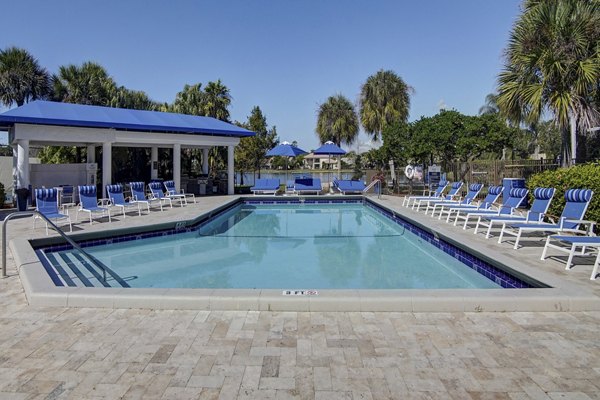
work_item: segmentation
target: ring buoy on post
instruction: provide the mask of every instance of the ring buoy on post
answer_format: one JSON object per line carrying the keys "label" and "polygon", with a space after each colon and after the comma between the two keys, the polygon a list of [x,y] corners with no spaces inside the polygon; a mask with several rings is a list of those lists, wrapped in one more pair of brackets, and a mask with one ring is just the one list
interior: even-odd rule
{"label": "ring buoy on post", "polygon": [[410,180],[412,180],[415,174],[415,168],[411,165],[410,164],[405,167],[404,172],[405,176]]}

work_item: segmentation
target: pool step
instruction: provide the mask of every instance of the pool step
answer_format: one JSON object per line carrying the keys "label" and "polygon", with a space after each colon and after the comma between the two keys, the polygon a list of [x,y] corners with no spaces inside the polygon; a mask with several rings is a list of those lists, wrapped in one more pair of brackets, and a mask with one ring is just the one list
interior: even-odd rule
{"label": "pool step", "polygon": [[52,280],[59,286],[80,287],[130,287],[127,283],[112,270],[107,269],[106,278],[106,283],[103,279],[103,271],[91,263],[83,256],[74,252],[57,252],[55,253],[45,253],[46,257],[50,264],[48,272],[51,276]]}

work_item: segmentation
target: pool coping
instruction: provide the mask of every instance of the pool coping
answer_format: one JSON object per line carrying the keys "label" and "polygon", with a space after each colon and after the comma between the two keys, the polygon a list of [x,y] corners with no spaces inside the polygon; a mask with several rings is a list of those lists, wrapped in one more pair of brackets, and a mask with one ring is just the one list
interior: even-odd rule
{"label": "pool coping", "polygon": [[[499,312],[520,311],[591,311],[600,310],[600,298],[582,286],[567,282],[517,259],[498,252],[493,258],[486,253],[486,249],[470,244],[469,249],[478,256],[503,266],[519,276],[530,277],[551,287],[526,289],[403,289],[355,290],[319,289],[317,295],[283,295],[283,289],[178,289],[57,287],[53,283],[36,254],[29,239],[16,238],[10,241],[10,248],[29,304],[37,306],[76,307],[165,309],[224,310],[291,311],[367,311],[434,312],[491,311]],[[367,200],[425,230],[431,231],[458,247],[465,247],[449,229],[433,229],[407,214],[388,206],[384,201],[368,197]],[[78,240],[110,235],[172,228],[179,221],[82,233],[72,236]],[[186,221],[190,226],[240,201],[283,198],[270,196],[240,196],[200,214],[192,220]],[[58,237],[32,240],[51,243],[58,241]],[[340,199],[364,198],[361,196],[339,196]],[[306,199],[323,199],[323,196],[302,196]]]}

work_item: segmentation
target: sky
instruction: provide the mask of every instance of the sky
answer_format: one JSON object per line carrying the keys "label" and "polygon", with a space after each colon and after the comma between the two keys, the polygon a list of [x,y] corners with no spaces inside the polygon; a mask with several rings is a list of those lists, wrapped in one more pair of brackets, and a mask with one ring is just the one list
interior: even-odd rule
{"label": "sky", "polygon": [[[57,72],[60,66],[93,61],[103,65],[117,83],[130,89],[145,91],[153,100],[171,103],[185,84],[205,83],[219,79],[230,89],[233,100],[230,109],[232,120],[245,121],[254,106],[259,106],[267,118],[269,126],[275,125],[281,141],[297,141],[301,149],[310,150],[319,146],[315,131],[318,107],[331,95],[342,94],[357,104],[361,86],[369,76],[382,69],[392,70],[414,89],[411,101],[409,121],[436,114],[441,108],[455,109],[465,114],[476,114],[485,101],[485,96],[494,91],[510,30],[520,11],[520,0],[472,0],[368,1],[340,0],[290,1],[286,0],[192,1],[104,0],[100,2],[78,1],[37,1],[22,0],[3,2],[2,10],[4,16],[0,33],[0,48],[15,46],[26,49],[51,73]],[[369,137],[361,132],[359,142],[368,143]],[[356,143],[349,150],[357,150]]]}

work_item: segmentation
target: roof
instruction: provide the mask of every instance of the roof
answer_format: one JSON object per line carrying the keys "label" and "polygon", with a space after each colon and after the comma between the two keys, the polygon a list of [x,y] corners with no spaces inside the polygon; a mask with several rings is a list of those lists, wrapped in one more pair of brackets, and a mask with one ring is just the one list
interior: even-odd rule
{"label": "roof", "polygon": [[104,128],[123,130],[170,133],[196,134],[239,137],[254,136],[254,132],[214,118],[173,113],[105,107],[46,101],[37,100],[0,114],[0,127],[10,127],[17,123],[30,124],[67,126],[71,127]]}

